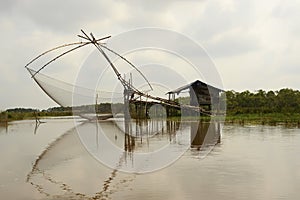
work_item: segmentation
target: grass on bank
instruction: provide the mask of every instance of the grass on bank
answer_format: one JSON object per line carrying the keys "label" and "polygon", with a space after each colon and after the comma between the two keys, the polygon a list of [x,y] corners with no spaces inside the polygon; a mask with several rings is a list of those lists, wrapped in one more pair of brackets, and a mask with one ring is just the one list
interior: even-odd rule
{"label": "grass on bank", "polygon": [[40,118],[45,117],[64,116],[71,116],[72,114],[72,112],[45,112],[41,111],[39,112],[1,112],[0,115],[0,122],[20,120],[31,119],[36,119],[36,117]]}
{"label": "grass on bank", "polygon": [[[226,116],[217,116],[212,119],[218,119],[227,123],[235,123],[242,124],[246,123],[259,124],[266,124],[270,125],[283,124],[295,124],[300,125],[300,113],[271,113],[249,114],[233,114],[227,113]],[[0,112],[0,123],[12,121],[16,120],[35,119],[36,117],[41,118],[46,117],[67,116],[71,116],[73,113],[70,111],[56,111],[54,112],[41,111],[37,112]],[[195,120],[195,117],[191,116],[185,116],[181,118],[180,116],[168,117],[169,120],[182,120],[186,121]],[[205,122],[209,122],[212,118],[208,116],[200,116],[200,120]],[[196,118],[199,119],[199,117]]]}
{"label": "grass on bank", "polygon": [[295,124],[300,125],[300,113],[264,113],[262,114],[243,114],[227,115],[226,118],[225,122],[228,123],[237,123],[241,124],[245,123],[264,124],[272,125],[281,124]]}

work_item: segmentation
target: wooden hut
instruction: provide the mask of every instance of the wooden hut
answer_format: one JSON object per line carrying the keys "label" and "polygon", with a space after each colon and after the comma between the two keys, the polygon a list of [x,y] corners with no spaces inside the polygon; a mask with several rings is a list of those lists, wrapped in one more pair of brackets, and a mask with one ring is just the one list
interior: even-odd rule
{"label": "wooden hut", "polygon": [[[175,100],[176,96],[174,95],[178,95],[182,92],[189,89],[190,105],[195,106],[203,107],[204,108],[210,110],[212,109],[212,105],[215,106],[220,104],[220,96],[223,91],[224,93],[224,90],[215,87],[207,84],[199,80],[196,80],[196,81],[178,88],[167,93],[169,96],[169,100]],[[219,107],[218,107],[214,109],[219,109]]]}

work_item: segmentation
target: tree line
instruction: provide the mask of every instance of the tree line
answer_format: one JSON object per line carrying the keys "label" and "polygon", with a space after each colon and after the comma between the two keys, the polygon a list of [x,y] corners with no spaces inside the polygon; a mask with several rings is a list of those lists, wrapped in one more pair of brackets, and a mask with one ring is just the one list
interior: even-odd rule
{"label": "tree line", "polygon": [[256,114],[261,113],[259,114],[272,113],[281,113],[288,114],[300,113],[300,91],[287,88],[283,89],[276,91],[270,91],[258,90],[255,92],[251,92],[247,90],[242,92],[237,92],[232,90],[230,91],[226,91],[227,114],[231,115],[240,114]]}
{"label": "tree line", "polygon": [[[300,91],[287,88],[276,91],[270,91],[258,90],[254,92],[246,91],[239,92],[232,90],[225,92],[226,96],[226,102],[227,108],[226,112],[227,116],[231,116],[243,114],[266,114],[270,113],[291,114],[296,114],[300,116]],[[29,108],[18,108],[8,109],[2,113],[0,110],[0,118],[17,119],[21,119],[33,117],[38,116],[53,116],[72,115],[74,111],[85,112],[112,113],[112,108],[110,103],[103,103],[96,106],[94,105],[86,105],[75,107],[53,107],[46,110],[41,110]],[[189,97],[181,97],[175,100],[181,102],[179,103],[189,104]],[[122,111],[122,104],[114,105],[114,109],[117,109],[118,113]]]}

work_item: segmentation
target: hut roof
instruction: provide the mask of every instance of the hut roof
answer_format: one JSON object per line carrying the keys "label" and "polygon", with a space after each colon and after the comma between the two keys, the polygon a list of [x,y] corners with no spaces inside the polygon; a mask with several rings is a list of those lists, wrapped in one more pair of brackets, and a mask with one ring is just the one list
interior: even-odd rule
{"label": "hut roof", "polygon": [[211,90],[215,92],[224,92],[224,90],[217,88],[213,86],[207,84],[199,80],[197,80],[191,83],[180,87],[174,90],[167,92],[167,94],[172,94],[176,93],[179,94],[180,92],[189,88],[192,86],[192,87],[197,86],[203,86],[208,88],[208,90]]}

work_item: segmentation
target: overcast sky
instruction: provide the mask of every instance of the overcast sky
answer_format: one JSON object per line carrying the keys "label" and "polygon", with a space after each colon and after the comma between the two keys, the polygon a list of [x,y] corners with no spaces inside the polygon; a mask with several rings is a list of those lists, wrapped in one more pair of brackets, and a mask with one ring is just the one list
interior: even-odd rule
{"label": "overcast sky", "polygon": [[[158,27],[173,30],[183,34],[194,40],[205,48],[215,64],[223,81],[223,85],[226,90],[234,90],[238,91],[247,90],[254,91],[258,89],[271,90],[276,90],[287,87],[300,90],[300,58],[299,54],[300,44],[300,1],[294,0],[285,1],[271,0],[235,0],[165,1],[140,1],[136,0],[128,1],[117,0],[113,1],[89,0],[85,1],[67,0],[7,0],[0,2],[0,31],[1,37],[0,56],[0,90],[1,98],[0,111],[7,108],[22,107],[45,108],[57,105],[40,90],[30,77],[24,66],[31,59],[42,52],[58,45],[79,40],[75,36],[80,33],[80,29],[91,31],[99,36],[114,35],[130,30],[143,27]],[[87,53],[65,62],[82,62]]]}

